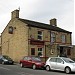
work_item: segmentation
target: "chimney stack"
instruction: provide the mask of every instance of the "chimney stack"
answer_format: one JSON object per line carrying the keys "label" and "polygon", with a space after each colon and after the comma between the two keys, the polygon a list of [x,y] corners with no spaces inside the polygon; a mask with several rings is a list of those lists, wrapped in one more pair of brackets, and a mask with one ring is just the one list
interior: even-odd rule
{"label": "chimney stack", "polygon": [[17,9],[11,12],[11,19],[15,18],[19,18],[19,10]]}
{"label": "chimney stack", "polygon": [[54,18],[50,20],[50,25],[55,26],[57,26],[57,19]]}

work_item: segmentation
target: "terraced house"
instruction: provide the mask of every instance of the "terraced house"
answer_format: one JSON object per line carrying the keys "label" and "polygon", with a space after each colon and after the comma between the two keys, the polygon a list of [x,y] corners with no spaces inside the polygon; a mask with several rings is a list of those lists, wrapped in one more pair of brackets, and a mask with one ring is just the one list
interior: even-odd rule
{"label": "terraced house", "polygon": [[2,53],[3,55],[7,55],[14,59],[15,61],[19,61],[23,56],[40,56],[43,61],[46,61],[46,58],[52,56],[67,56],[73,58],[71,57],[72,55],[72,48],[71,44],[72,46],[71,35],[72,33],[68,31],[58,27],[57,24],[57,20],[55,18],[50,20],[50,24],[47,24],[33,21],[25,19],[19,18],[19,10],[15,10],[11,12],[11,19],[3,31],[1,35],[2,37]]}

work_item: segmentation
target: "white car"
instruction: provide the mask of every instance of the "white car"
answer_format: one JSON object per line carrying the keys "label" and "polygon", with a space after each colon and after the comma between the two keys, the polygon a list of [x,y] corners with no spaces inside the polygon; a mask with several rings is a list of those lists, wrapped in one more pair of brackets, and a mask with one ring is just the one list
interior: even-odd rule
{"label": "white car", "polygon": [[52,70],[65,71],[68,75],[68,73],[75,72],[75,62],[69,58],[63,57],[52,57],[48,58],[48,60],[46,62],[45,66],[47,71]]}

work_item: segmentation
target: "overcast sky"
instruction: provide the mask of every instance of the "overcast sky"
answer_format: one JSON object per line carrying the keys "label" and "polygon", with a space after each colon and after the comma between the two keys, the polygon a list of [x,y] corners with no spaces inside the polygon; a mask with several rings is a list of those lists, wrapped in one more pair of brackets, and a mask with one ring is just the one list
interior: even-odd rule
{"label": "overcast sky", "polygon": [[74,35],[75,37],[74,33],[75,35],[74,20],[74,0],[0,0],[0,33],[2,33],[2,32],[8,23],[11,18],[11,12],[14,10],[19,8],[20,6],[20,18],[22,18],[36,21],[49,24],[49,20],[53,18],[56,18],[57,20],[57,26],[66,30],[72,32],[72,44],[75,44],[75,40],[73,39],[75,39]]}

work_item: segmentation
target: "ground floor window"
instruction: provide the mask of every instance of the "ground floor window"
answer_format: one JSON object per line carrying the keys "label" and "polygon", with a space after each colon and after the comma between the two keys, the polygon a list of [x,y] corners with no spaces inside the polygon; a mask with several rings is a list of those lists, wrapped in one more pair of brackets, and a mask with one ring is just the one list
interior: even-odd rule
{"label": "ground floor window", "polygon": [[43,56],[43,48],[38,48],[38,56]]}
{"label": "ground floor window", "polygon": [[35,55],[35,48],[31,48],[31,55]]}

